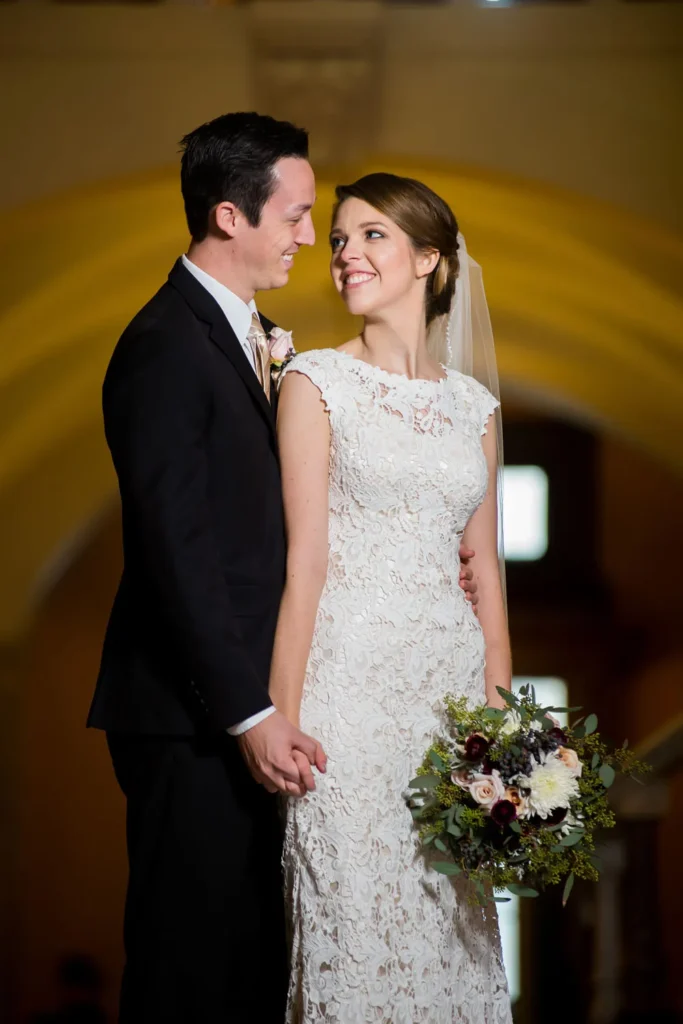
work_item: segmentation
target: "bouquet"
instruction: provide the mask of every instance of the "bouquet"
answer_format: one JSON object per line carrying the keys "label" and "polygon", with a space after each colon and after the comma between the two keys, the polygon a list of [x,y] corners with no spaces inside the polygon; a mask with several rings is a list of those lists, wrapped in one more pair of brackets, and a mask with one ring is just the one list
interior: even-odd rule
{"label": "bouquet", "polygon": [[535,897],[546,887],[564,882],[562,902],[566,904],[576,877],[597,881],[600,868],[595,853],[595,831],[616,824],[606,796],[617,772],[633,776],[648,770],[648,766],[637,759],[626,743],[620,748],[610,749],[597,734],[597,718],[593,713],[562,729],[551,712],[576,712],[582,708],[547,708],[537,703],[533,686],[523,686],[518,696],[498,687],[507,708],[469,707],[466,698],[447,697],[445,703],[450,729],[449,739],[437,740],[428,751],[415,779],[410,784],[409,804],[420,829],[423,845],[449,857],[431,862],[436,871],[446,875],[461,875],[473,882],[473,897],[483,905],[489,900],[505,902],[510,898],[495,894],[505,890],[522,897]]}

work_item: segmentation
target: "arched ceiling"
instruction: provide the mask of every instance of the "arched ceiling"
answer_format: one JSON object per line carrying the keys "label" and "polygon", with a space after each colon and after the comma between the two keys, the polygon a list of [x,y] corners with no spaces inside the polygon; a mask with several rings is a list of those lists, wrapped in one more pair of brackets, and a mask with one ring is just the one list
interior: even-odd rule
{"label": "arched ceiling", "polygon": [[[131,180],[114,181],[53,198],[1,216],[0,229],[7,264],[0,282],[0,544],[4,569],[0,583],[0,638],[11,639],[24,629],[48,565],[113,498],[115,487],[100,423],[100,386],[109,355],[122,327],[160,284],[187,240],[175,169]],[[392,159],[341,174],[341,178],[380,167],[420,177],[442,194],[457,212],[471,251],[483,268],[495,332],[503,389],[543,408],[554,408],[626,437],[680,474],[683,469],[683,238],[660,227],[580,197],[474,171],[410,165]],[[299,349],[342,342],[353,328],[329,284],[325,240],[335,178],[319,180],[315,219],[320,244],[299,254],[288,288],[263,297],[261,306],[274,320],[294,330]]]}

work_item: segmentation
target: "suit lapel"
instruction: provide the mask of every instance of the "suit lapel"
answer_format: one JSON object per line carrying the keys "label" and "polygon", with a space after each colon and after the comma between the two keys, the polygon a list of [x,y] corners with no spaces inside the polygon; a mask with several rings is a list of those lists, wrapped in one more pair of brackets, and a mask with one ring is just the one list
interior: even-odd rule
{"label": "suit lapel", "polygon": [[[229,360],[247,388],[274,433],[275,427],[274,410],[268,400],[240,343],[222,309],[209,293],[182,264],[178,259],[169,276],[169,283],[180,292],[197,317],[209,326],[209,335],[211,340]],[[269,331],[273,326],[263,317],[264,330]]]}

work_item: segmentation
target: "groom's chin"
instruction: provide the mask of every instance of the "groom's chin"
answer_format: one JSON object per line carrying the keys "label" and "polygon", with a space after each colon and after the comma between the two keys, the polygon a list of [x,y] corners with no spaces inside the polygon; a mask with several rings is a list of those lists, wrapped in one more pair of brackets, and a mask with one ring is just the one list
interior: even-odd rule
{"label": "groom's chin", "polygon": [[289,269],[284,267],[280,267],[271,274],[268,290],[278,289],[286,285],[289,280]]}

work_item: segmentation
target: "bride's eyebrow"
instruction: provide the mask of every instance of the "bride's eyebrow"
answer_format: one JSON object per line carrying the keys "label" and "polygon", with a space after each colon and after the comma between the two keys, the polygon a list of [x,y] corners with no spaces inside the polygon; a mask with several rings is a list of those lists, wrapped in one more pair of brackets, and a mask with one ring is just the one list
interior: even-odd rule
{"label": "bride's eyebrow", "polygon": [[[372,221],[359,224],[359,229],[367,229],[373,227],[380,227],[387,231],[387,225],[380,221]],[[338,228],[333,228],[330,233],[329,238],[331,239],[339,236],[343,236],[344,232]]]}

